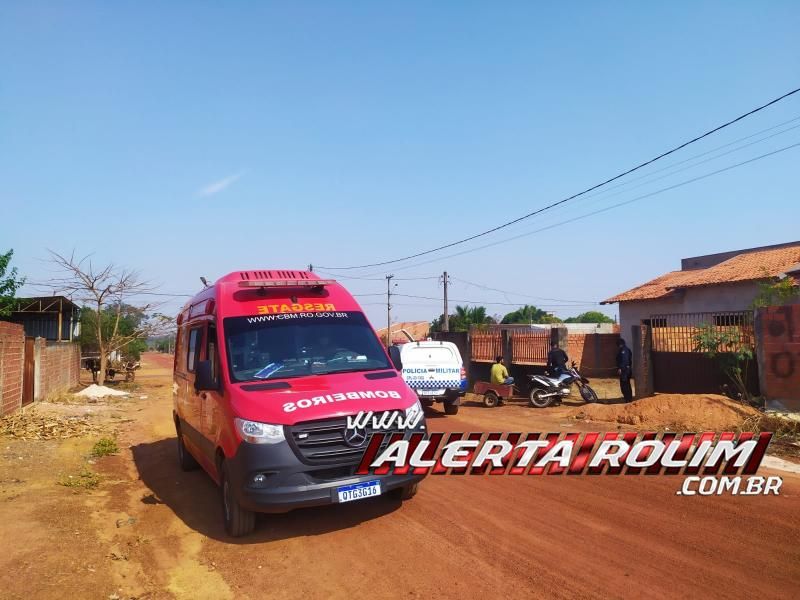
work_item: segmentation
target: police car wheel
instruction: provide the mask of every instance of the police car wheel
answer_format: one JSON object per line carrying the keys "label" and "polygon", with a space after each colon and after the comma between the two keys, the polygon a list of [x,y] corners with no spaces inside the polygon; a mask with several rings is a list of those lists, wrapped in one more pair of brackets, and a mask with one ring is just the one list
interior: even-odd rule
{"label": "police car wheel", "polygon": [[240,537],[251,533],[255,528],[255,513],[242,508],[234,496],[227,466],[223,461],[222,466],[222,472],[221,491],[223,510],[223,515],[226,532],[232,537]]}
{"label": "police car wheel", "polygon": [[456,415],[459,410],[459,405],[445,400],[444,405],[444,411],[446,415]]}

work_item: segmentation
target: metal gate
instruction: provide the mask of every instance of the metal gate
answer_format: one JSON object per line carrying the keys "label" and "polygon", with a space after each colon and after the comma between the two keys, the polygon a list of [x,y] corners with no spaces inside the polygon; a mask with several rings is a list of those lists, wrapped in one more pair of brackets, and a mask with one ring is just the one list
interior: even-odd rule
{"label": "metal gate", "polygon": [[[645,323],[651,326],[652,337],[651,354],[654,391],[665,393],[721,393],[724,386],[732,384],[721,369],[718,361],[705,355],[699,347],[697,336],[704,330],[726,334],[729,343],[718,346],[717,351],[722,354],[736,351],[743,347],[754,348],[755,341],[752,311],[732,311],[728,312],[713,312],[652,315]],[[754,358],[744,364],[747,387],[754,394],[759,393],[757,362]]]}
{"label": "metal gate", "polygon": [[35,371],[34,350],[35,348],[34,344],[35,338],[31,337],[25,337],[24,354],[23,384],[22,405],[24,406],[33,402],[34,398],[34,381]]}

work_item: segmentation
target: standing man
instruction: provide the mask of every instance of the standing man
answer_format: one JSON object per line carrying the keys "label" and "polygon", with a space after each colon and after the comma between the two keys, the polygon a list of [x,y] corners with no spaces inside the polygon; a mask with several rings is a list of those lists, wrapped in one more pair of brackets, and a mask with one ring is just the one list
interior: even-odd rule
{"label": "standing man", "polygon": [[626,403],[632,402],[633,396],[630,380],[632,375],[632,353],[622,338],[617,339],[618,350],[616,360],[620,384],[620,389]]}
{"label": "standing man", "polygon": [[491,383],[495,384],[512,385],[514,381],[514,377],[509,377],[508,372],[504,364],[503,357],[497,355],[495,364],[492,365],[491,370]]}
{"label": "standing man", "polygon": [[547,363],[547,369],[551,372],[552,376],[557,377],[566,372],[566,365],[568,362],[568,356],[565,351],[561,349],[557,343],[553,343],[548,354]]}

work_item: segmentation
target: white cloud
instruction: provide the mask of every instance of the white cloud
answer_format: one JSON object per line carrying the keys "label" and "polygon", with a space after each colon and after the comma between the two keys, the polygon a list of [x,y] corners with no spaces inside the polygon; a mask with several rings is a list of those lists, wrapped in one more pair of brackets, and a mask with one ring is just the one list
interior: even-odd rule
{"label": "white cloud", "polygon": [[232,185],[240,179],[245,174],[244,170],[209,184],[205,186],[197,192],[197,195],[201,197],[206,197],[216,195]]}

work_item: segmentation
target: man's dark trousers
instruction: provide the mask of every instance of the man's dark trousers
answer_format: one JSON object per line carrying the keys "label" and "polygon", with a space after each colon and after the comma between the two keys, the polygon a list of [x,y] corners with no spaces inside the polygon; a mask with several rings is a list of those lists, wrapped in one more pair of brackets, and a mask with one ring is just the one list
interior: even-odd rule
{"label": "man's dark trousers", "polygon": [[620,371],[619,379],[621,392],[626,402],[631,402],[633,398],[633,394],[631,384],[632,369],[629,367],[622,367]]}

